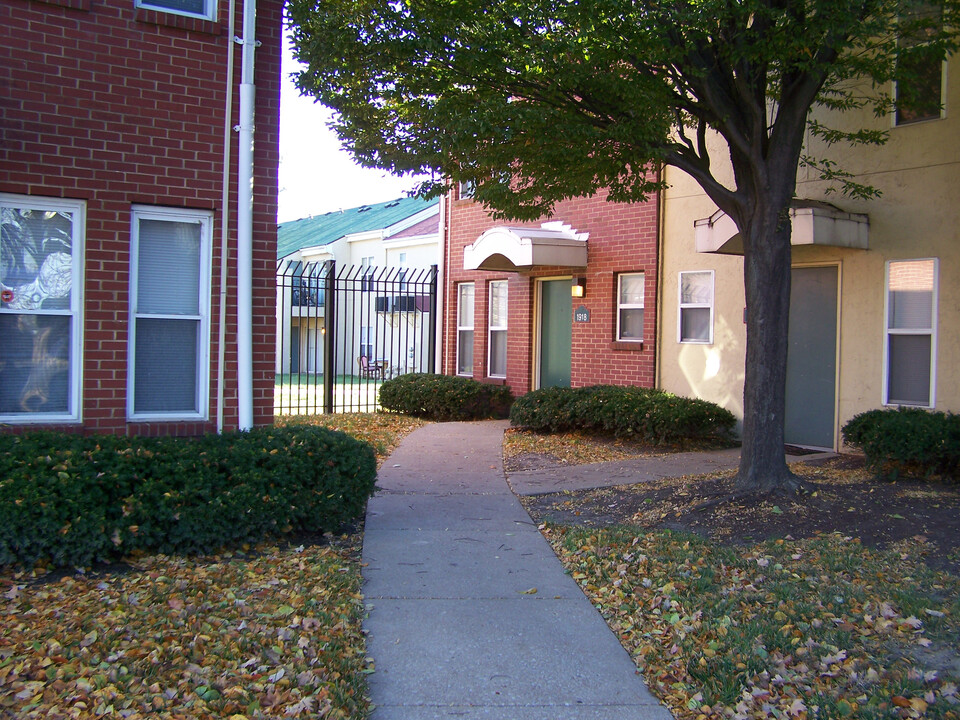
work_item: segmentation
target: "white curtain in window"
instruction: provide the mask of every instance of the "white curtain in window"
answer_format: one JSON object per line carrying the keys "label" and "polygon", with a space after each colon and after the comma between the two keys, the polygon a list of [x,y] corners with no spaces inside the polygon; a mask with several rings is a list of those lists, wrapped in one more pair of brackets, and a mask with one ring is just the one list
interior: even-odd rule
{"label": "white curtain in window", "polygon": [[489,286],[490,303],[489,314],[489,358],[488,375],[495,377],[505,377],[507,361],[508,282],[503,280],[491,282]]}
{"label": "white curtain in window", "polygon": [[473,283],[462,283],[459,286],[458,323],[458,327],[473,327],[474,309],[474,287]]}
{"label": "white curtain in window", "polygon": [[458,333],[457,356],[457,374],[469,375],[473,373],[474,317],[474,283],[461,283],[458,287]]}
{"label": "white curtain in window", "polygon": [[84,206],[81,201],[52,199],[0,194],[0,287],[3,291],[0,301],[0,423],[11,417],[15,421],[28,417],[47,420],[73,420],[78,417],[80,386],[80,349],[77,341],[81,320],[80,284],[74,281],[80,272]]}
{"label": "white curtain in window", "polygon": [[641,273],[620,276],[620,294],[619,303],[622,305],[644,305],[645,276]]}
{"label": "white curtain in window", "polygon": [[932,382],[931,366],[934,331],[934,301],[937,266],[933,259],[890,262],[888,266],[887,325],[887,404],[930,406]]}
{"label": "white curtain in window", "polygon": [[714,275],[709,271],[700,271],[688,272],[680,272],[679,342],[687,342],[708,343],[712,341],[712,316]]}
{"label": "white curtain in window", "polygon": [[684,272],[680,274],[681,290],[681,304],[712,304],[712,274],[709,272]]}

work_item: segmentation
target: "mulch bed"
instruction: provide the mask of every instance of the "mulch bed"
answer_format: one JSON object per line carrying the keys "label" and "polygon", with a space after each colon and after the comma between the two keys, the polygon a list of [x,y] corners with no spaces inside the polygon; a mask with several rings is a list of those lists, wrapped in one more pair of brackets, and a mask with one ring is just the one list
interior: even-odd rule
{"label": "mulch bed", "polygon": [[[843,455],[826,460],[806,462],[793,467],[796,473],[815,486],[814,492],[793,496],[733,496],[733,472],[590,490],[547,494],[521,499],[536,521],[549,520],[562,524],[602,527],[619,524],[633,524],[650,529],[667,529],[691,532],[728,545],[748,545],[772,538],[792,537],[797,539],[835,532],[854,537],[869,547],[897,550],[899,543],[908,543],[914,552],[919,545],[928,566],[960,573],[960,484],[915,480],[879,481],[864,469],[861,456]],[[535,458],[527,454],[511,461],[524,469],[551,464],[551,458]]]}

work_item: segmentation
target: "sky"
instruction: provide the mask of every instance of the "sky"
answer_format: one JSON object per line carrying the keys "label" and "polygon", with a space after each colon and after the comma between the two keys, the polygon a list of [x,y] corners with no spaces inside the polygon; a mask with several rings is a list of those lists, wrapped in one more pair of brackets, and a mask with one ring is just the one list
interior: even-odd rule
{"label": "sky", "polygon": [[395,177],[384,171],[362,168],[354,163],[349,153],[341,148],[336,133],[327,127],[332,112],[311,98],[301,97],[290,75],[300,66],[293,58],[289,42],[285,37],[282,73],[280,135],[279,202],[278,223],[327,212],[400,198],[415,187],[417,180],[406,177]]}

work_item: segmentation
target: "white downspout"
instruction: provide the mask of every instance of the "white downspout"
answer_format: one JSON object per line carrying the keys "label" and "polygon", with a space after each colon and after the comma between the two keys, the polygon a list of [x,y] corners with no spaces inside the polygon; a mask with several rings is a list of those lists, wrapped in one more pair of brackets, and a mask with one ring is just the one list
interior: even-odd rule
{"label": "white downspout", "polygon": [[223,165],[222,178],[220,275],[218,339],[216,424],[218,435],[223,432],[226,328],[228,291],[229,212],[231,172],[230,165],[232,140],[231,127],[233,98],[234,62],[235,2],[230,0],[228,10],[228,32],[223,143]]}
{"label": "white downspout", "polygon": [[240,123],[237,127],[239,134],[238,167],[237,334],[238,390],[238,429],[249,430],[253,425],[253,363],[252,340],[252,247],[254,110],[255,105],[254,65],[256,10],[256,0],[244,0],[243,13],[240,100]]}
{"label": "white downspout", "polygon": [[444,310],[445,294],[446,262],[446,220],[447,194],[443,193],[439,198],[438,251],[439,267],[437,282],[437,311],[438,315],[435,360],[435,371],[439,374],[443,374],[443,341],[445,336],[444,331],[446,315]]}

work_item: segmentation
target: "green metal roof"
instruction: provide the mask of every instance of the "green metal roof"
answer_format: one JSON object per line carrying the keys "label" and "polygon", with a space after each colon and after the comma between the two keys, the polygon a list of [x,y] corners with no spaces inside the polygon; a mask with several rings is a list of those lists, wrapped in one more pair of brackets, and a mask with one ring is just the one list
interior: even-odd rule
{"label": "green metal roof", "polygon": [[437,199],[425,200],[415,197],[406,197],[395,200],[352,208],[341,211],[332,211],[325,214],[282,223],[278,227],[278,238],[277,255],[278,259],[304,248],[327,245],[347,235],[386,228],[439,203]]}

